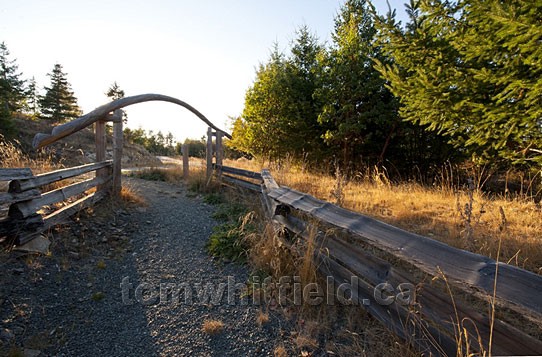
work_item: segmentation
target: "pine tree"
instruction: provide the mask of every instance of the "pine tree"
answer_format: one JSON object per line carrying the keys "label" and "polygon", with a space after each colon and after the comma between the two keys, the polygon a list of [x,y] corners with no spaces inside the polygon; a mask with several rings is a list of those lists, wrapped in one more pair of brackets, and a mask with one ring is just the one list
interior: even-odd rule
{"label": "pine tree", "polygon": [[37,84],[33,76],[28,82],[28,86],[26,92],[25,111],[33,117],[31,118],[35,118],[39,117],[40,112],[39,105],[39,99],[40,99],[38,91]]}
{"label": "pine tree", "polygon": [[9,59],[10,54],[4,42],[0,43],[0,129],[5,133],[11,134],[13,131],[12,115],[23,107],[25,96],[25,91],[24,87],[25,83],[21,78],[21,74],[18,71],[18,67],[14,60]]}
{"label": "pine tree", "polygon": [[[112,101],[117,100],[122,98],[125,96],[125,92],[120,87],[115,80],[106,93],[107,98],[108,96]],[[125,110],[122,111],[122,116],[124,124],[126,124],[128,120],[128,116]]]}
{"label": "pine tree", "polygon": [[45,119],[52,120],[56,122],[62,122],[79,117],[81,115],[81,111],[77,103],[77,99],[71,89],[71,86],[67,80],[67,74],[63,72],[63,67],[59,64],[55,64],[52,72],[48,75],[51,79],[51,83],[50,87],[45,87],[46,93],[40,100],[40,104],[42,111],[41,117]]}
{"label": "pine tree", "polygon": [[451,2],[442,0],[428,1],[411,0],[409,7],[411,19],[405,31],[389,21],[380,21],[383,48],[394,60],[393,64],[379,65],[378,69],[389,80],[391,90],[399,97],[402,104],[401,115],[408,121],[424,125],[429,129],[446,135],[459,151],[464,152],[474,158],[494,163],[500,158],[503,164],[542,162],[542,157],[533,150],[542,147],[542,64],[540,60],[542,54],[540,16],[542,12],[542,3],[523,0],[513,0],[505,2],[493,0]]}
{"label": "pine tree", "polygon": [[344,167],[352,169],[364,159],[368,159],[374,163],[383,159],[391,136],[398,121],[397,104],[391,94],[385,87],[385,83],[373,66],[373,60],[382,57],[375,42],[376,30],[374,26],[370,4],[364,0],[347,0],[335,20],[335,29],[332,35],[333,44],[325,59],[325,68],[324,83],[317,94],[324,104],[318,120],[326,129],[324,137],[333,152],[340,153],[337,158]]}

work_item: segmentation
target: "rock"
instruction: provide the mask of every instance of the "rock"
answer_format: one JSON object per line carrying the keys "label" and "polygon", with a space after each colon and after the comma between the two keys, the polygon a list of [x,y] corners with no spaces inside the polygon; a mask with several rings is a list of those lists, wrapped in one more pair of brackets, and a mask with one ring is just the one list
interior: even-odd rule
{"label": "rock", "polygon": [[41,351],[32,349],[27,349],[26,347],[23,351],[23,356],[26,357],[36,357],[40,355],[41,353]]}
{"label": "rock", "polygon": [[31,253],[47,254],[49,251],[50,242],[44,235],[40,235],[35,238],[29,242],[20,246],[16,247],[14,250]]}

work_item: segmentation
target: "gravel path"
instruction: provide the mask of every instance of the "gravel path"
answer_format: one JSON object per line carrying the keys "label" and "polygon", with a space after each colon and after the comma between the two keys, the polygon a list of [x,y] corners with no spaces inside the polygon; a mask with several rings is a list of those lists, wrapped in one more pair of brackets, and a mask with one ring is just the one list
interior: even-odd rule
{"label": "gravel path", "polygon": [[[52,256],[29,259],[12,259],[3,265],[0,291],[1,343],[3,352],[10,347],[24,349],[27,354],[66,356],[155,356],[258,356],[273,355],[274,347],[288,336],[281,336],[288,330],[277,316],[270,314],[270,321],[260,327],[255,320],[261,308],[250,303],[243,304],[240,288],[232,283],[246,283],[248,275],[248,267],[218,263],[206,254],[204,246],[216,222],[210,217],[215,207],[203,203],[199,197],[188,197],[184,188],[164,183],[131,179],[132,183],[148,201],[149,207],[116,211],[113,217],[96,212],[92,225],[85,218],[63,230],[63,243],[55,242]],[[204,332],[201,327],[205,318],[224,322],[223,332],[214,335]],[[179,288],[179,303],[174,302],[173,288]]]}

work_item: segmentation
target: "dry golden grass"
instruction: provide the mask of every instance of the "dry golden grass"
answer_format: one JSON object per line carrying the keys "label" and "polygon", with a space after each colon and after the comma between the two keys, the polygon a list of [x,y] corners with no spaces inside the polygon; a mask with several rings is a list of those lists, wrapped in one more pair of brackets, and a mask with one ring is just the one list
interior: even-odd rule
{"label": "dry golden grass", "polygon": [[205,319],[202,326],[202,331],[210,335],[213,335],[218,334],[222,332],[224,328],[224,324],[222,321],[218,320],[210,319]]}
{"label": "dry golden grass", "polygon": [[[464,207],[470,200],[467,190],[455,191],[449,187],[425,187],[416,183],[393,184],[381,173],[369,175],[338,185],[335,177],[309,173],[293,167],[286,167],[279,170],[270,170],[278,183],[312,195],[320,199],[337,203],[337,185],[342,192],[342,207],[365,214],[406,230],[432,238],[461,249],[466,249],[496,259],[500,239],[502,239],[499,260],[542,274],[542,210],[530,200],[521,198],[509,199],[490,197],[477,189],[472,192],[471,237],[467,237],[468,225],[464,216]],[[255,171],[259,171],[265,164],[246,160],[227,160],[226,165]]]}
{"label": "dry golden grass", "polygon": [[286,348],[282,345],[278,345],[274,350],[274,356],[277,357],[288,357],[288,354]]}
{"label": "dry golden grass", "polygon": [[2,168],[30,168],[34,174],[38,174],[55,170],[63,166],[59,163],[55,163],[51,156],[49,156],[43,152],[39,152],[36,158],[32,158],[22,152],[19,142],[15,141],[11,142],[5,141],[3,136],[0,133],[0,162]]}
{"label": "dry golden grass", "polygon": [[256,318],[256,322],[260,327],[268,323],[269,321],[269,314],[260,310],[257,315]]}
{"label": "dry golden grass", "polygon": [[139,206],[148,206],[148,204],[145,199],[145,198],[140,195],[138,191],[128,184],[123,184],[121,190],[119,198],[123,202],[136,205]]}

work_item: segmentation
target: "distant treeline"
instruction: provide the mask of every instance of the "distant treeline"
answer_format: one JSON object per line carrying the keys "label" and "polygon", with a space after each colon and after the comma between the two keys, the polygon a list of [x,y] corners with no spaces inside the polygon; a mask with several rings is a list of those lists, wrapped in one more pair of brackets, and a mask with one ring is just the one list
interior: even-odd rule
{"label": "distant treeline", "polygon": [[539,168],[542,163],[542,29],[540,22],[542,3],[524,0],[500,1],[496,0],[434,1],[411,0],[406,7],[409,19],[405,25],[397,24],[394,11],[384,16],[377,15],[368,0],[347,0],[337,14],[330,44],[322,45],[305,25],[298,30],[287,54],[281,52],[277,43],[272,49],[269,59],[259,65],[253,85],[247,90],[242,115],[234,119],[230,146],[261,158],[279,161],[287,158],[319,168],[332,169],[337,165],[345,171],[353,173],[368,166],[381,165],[391,171],[407,175],[413,172],[427,174],[444,163],[472,162],[496,167]]}

